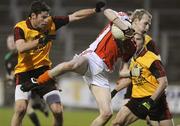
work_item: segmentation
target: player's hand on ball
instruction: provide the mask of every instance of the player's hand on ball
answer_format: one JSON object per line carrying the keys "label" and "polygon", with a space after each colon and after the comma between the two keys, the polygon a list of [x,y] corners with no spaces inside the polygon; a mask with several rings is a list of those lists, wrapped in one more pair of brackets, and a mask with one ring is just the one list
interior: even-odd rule
{"label": "player's hand on ball", "polygon": [[126,30],[122,30],[114,24],[111,26],[111,31],[114,38],[119,40],[123,41],[127,39],[132,38],[134,34],[134,30],[130,28],[131,26],[131,24],[126,20],[122,20],[124,24],[128,26],[129,28]]}
{"label": "player's hand on ball", "polygon": [[123,30],[124,35],[128,40],[128,38],[132,38],[134,36],[135,32],[135,30],[131,28],[127,28],[129,29]]}
{"label": "player's hand on ball", "polygon": [[102,11],[104,8],[106,4],[105,2],[101,1],[100,1],[96,3],[96,9],[95,10],[97,13]]}
{"label": "player's hand on ball", "polygon": [[111,31],[114,38],[118,40],[124,41],[125,39],[124,32],[115,25],[113,24],[111,27]]}

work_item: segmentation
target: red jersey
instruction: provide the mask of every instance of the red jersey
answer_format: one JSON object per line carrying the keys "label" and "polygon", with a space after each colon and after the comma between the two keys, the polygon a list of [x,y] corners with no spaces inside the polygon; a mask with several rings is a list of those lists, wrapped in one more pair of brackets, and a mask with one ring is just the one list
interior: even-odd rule
{"label": "red jersey", "polygon": [[109,23],[109,25],[105,27],[103,31],[102,31],[94,42],[90,45],[89,49],[94,51],[102,60],[103,58],[103,60],[107,66],[109,70],[113,70],[113,67],[118,58],[121,58],[126,62],[132,57],[136,50],[136,46],[133,40],[129,39],[125,40],[124,42],[115,40],[111,32],[111,26]]}

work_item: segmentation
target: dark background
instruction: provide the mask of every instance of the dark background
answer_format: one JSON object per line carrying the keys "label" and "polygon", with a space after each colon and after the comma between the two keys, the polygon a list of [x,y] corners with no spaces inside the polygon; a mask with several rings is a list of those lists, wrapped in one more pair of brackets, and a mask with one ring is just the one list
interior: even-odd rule
{"label": "dark background", "polygon": [[[162,60],[166,68],[169,81],[170,84],[177,84],[180,80],[180,32],[180,0],[107,0],[107,7],[113,9],[117,11],[122,11],[133,10],[139,8],[144,8],[150,11],[153,16],[153,19],[151,29],[149,33],[157,43],[160,49],[161,53]],[[51,58],[53,62],[53,66],[61,62],[72,58],[75,53],[79,53],[88,47],[88,45],[94,41],[98,34],[108,21],[104,16],[102,12],[96,15],[84,20],[72,23],[65,27],[60,30],[57,40],[54,42],[52,51],[51,52]],[[23,20],[27,18],[29,6],[32,0],[0,0],[0,43],[1,41],[0,48],[0,65],[0,77],[3,79],[5,75],[4,60],[4,56],[7,51],[6,40],[7,36],[11,33],[14,26],[18,21]],[[52,15],[66,15],[74,11],[85,8],[90,8],[94,7],[97,0],[45,0],[45,2],[49,4],[52,9]],[[112,80],[118,75],[113,73]]]}

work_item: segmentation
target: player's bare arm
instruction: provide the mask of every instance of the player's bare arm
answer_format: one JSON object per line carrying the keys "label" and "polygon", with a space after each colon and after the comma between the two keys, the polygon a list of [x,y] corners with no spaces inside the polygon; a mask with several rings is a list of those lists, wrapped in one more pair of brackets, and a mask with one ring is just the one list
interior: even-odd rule
{"label": "player's bare arm", "polygon": [[127,87],[128,87],[129,84],[131,84],[131,79],[129,78],[122,78],[117,81],[115,89],[118,91],[119,91]]}
{"label": "player's bare arm", "polygon": [[16,47],[19,53],[20,52],[21,53],[26,52],[35,48],[39,45],[45,46],[43,45],[45,45],[49,42],[55,39],[57,37],[54,35],[45,35],[37,39],[29,41],[25,41],[24,39],[20,39],[16,40],[15,44],[16,42]]}
{"label": "player's bare arm", "polygon": [[92,15],[96,13],[95,8],[91,9],[84,9],[77,11],[72,14],[69,15],[69,21],[72,22],[78,20],[83,19]]}
{"label": "player's bare arm", "polygon": [[104,15],[116,26],[121,30],[122,30],[122,31],[124,34],[125,38],[129,39],[127,38],[132,38],[134,34],[134,29],[131,28],[131,24],[129,20],[130,19],[126,19],[124,20],[119,17],[122,17],[117,14],[119,13],[111,9],[107,9],[104,11]]}
{"label": "player's bare arm", "polygon": [[95,8],[88,9],[84,9],[80,10],[77,11],[72,14],[69,15],[69,20],[70,22],[78,20],[83,19],[92,15],[96,13],[101,12],[105,5],[105,3],[103,2],[97,2]]}
{"label": "player's bare arm", "polygon": [[162,77],[161,77],[157,79],[159,83],[159,85],[155,92],[152,94],[151,99],[156,100],[160,95],[161,97],[161,95],[165,90],[168,85],[168,81],[166,76]]}
{"label": "player's bare arm", "polygon": [[119,72],[119,76],[123,78],[128,78],[133,76],[137,76],[136,77],[141,75],[141,69],[143,68],[138,67],[134,67],[136,68],[132,68],[130,71],[129,69],[125,70]]}
{"label": "player's bare arm", "polygon": [[16,43],[16,47],[18,51],[18,52],[22,53],[30,50],[36,47],[37,47],[38,43],[39,43],[38,39],[36,40],[31,41],[33,42],[25,42],[25,40],[24,39],[20,39],[15,42]]}
{"label": "player's bare arm", "polygon": [[129,67],[128,63],[123,63],[122,66],[119,71],[120,79],[116,82],[116,86],[115,87],[111,92],[111,98],[112,98],[120,91],[126,87],[131,83],[131,79],[129,78],[122,78],[120,74],[121,74],[122,71],[127,71]]}
{"label": "player's bare arm", "polygon": [[120,78],[116,83],[116,84],[115,88],[111,91],[111,98],[113,98],[118,92],[127,87],[128,87],[129,84],[131,84],[131,79],[129,78]]}
{"label": "player's bare arm", "polygon": [[118,17],[118,13],[115,11],[111,9],[105,9],[104,12],[104,14],[108,19],[109,20],[112,22],[114,23],[112,24],[114,24],[122,30],[127,30],[129,28],[128,25],[125,24],[124,21],[123,21]]}

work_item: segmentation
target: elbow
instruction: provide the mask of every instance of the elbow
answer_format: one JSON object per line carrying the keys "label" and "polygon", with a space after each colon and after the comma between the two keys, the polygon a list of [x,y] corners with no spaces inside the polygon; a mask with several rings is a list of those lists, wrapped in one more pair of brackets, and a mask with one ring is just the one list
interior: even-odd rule
{"label": "elbow", "polygon": [[165,79],[162,84],[163,91],[164,90],[167,88],[168,84],[168,83],[167,79]]}
{"label": "elbow", "polygon": [[166,79],[164,83],[164,88],[166,89],[168,85],[168,81]]}
{"label": "elbow", "polygon": [[158,80],[160,85],[163,90],[165,90],[167,88],[168,84],[168,82],[167,77],[163,77]]}
{"label": "elbow", "polygon": [[117,15],[115,11],[111,9],[106,9],[105,11],[104,9],[104,14],[108,20],[112,22],[116,19],[117,19],[118,16]]}
{"label": "elbow", "polygon": [[63,66],[65,70],[70,71],[72,71],[76,69],[77,67],[77,63],[71,62],[72,61],[68,62],[64,62]]}
{"label": "elbow", "polygon": [[22,48],[17,48],[17,51],[20,53],[24,53],[28,50],[26,50]]}
{"label": "elbow", "polygon": [[166,89],[168,85],[168,83],[167,76],[164,80],[164,85]]}
{"label": "elbow", "polygon": [[18,52],[21,53],[25,52],[25,50],[21,48],[17,48]]}
{"label": "elbow", "polygon": [[20,53],[24,53],[28,51],[27,49],[23,48],[19,48],[21,47],[17,48],[17,51]]}
{"label": "elbow", "polygon": [[16,48],[19,53],[23,53],[27,50],[26,47],[27,49],[25,42],[20,41],[15,43],[18,43],[16,44]]}

